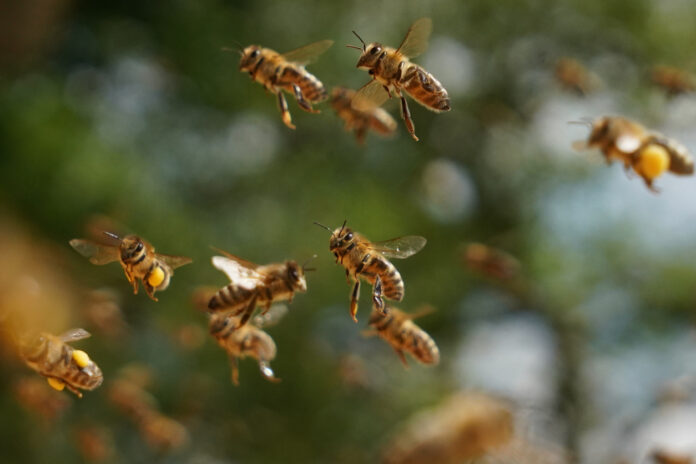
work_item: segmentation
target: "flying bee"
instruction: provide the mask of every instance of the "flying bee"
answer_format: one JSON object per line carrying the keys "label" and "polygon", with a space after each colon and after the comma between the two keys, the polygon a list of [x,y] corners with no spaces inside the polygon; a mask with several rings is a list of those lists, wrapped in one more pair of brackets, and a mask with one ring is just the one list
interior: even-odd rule
{"label": "flying bee", "polygon": [[261,326],[275,323],[288,311],[284,305],[276,305],[265,315],[258,315],[253,322],[237,328],[237,317],[230,314],[212,314],[209,323],[210,334],[216,339],[218,343],[228,354],[230,362],[232,383],[239,386],[238,358],[252,357],[257,360],[261,374],[268,380],[272,382],[279,382],[270,366],[270,362],[276,357],[277,351],[276,344],[270,335],[260,328]]}
{"label": "flying bee", "polygon": [[419,236],[406,236],[380,242],[371,242],[366,238],[349,228],[345,227],[345,220],[342,226],[332,231],[329,227],[315,222],[315,224],[327,230],[331,233],[329,248],[338,262],[346,269],[346,275],[349,285],[353,279],[354,284],[350,296],[350,315],[357,324],[357,313],[361,277],[369,282],[374,288],[379,281],[382,289],[378,295],[373,291],[373,301],[374,305],[384,311],[385,306],[382,298],[397,301],[403,300],[405,290],[403,280],[397,269],[387,258],[406,259],[419,251],[426,245],[426,238]]}
{"label": "flying bee", "polygon": [[103,381],[103,376],[99,367],[89,357],[84,351],[74,349],[67,343],[91,337],[89,333],[83,329],[77,328],[66,331],[58,337],[44,332],[37,335],[29,335],[20,340],[19,349],[20,355],[26,364],[32,369],[47,378],[49,385],[59,391],[66,387],[81,399],[82,395],[79,389],[88,390],[93,390],[101,385]]}
{"label": "flying bee", "polygon": [[437,79],[420,66],[410,62],[408,58],[415,58],[427,49],[428,41],[432,28],[431,18],[420,18],[412,24],[398,48],[394,49],[375,42],[367,44],[353,31],[362,44],[362,47],[347,45],[362,51],[356,67],[367,70],[373,79],[358,91],[352,101],[352,108],[365,112],[381,105],[393,94],[400,98],[402,116],[409,132],[414,140],[418,141],[406,99],[402,94],[402,90],[427,109],[438,113],[451,110],[450,101],[447,91]]}
{"label": "flying bee", "polygon": [[506,252],[480,243],[472,243],[467,244],[464,253],[464,261],[469,268],[486,276],[499,280],[508,280],[517,276],[520,268],[520,264],[518,260]]}
{"label": "flying bee", "polygon": [[651,455],[652,460],[657,464],[692,464],[693,461],[690,455],[674,455],[662,450],[655,450]]}
{"label": "flying bee", "polygon": [[666,91],[669,96],[675,96],[684,93],[696,91],[696,80],[692,74],[680,69],[668,66],[654,66],[651,71],[651,79],[653,83]]}
{"label": "flying bee", "polygon": [[74,249],[87,258],[95,265],[104,265],[115,261],[119,261],[129,282],[133,285],[134,294],[138,293],[138,279],[140,279],[149,297],[155,301],[159,300],[153,295],[157,291],[165,290],[169,285],[174,269],[191,262],[191,258],[155,253],[155,248],[145,240],[135,235],[128,235],[122,238],[113,232],[103,231],[102,236],[97,237],[97,241],[82,239],[74,239],[69,242]]}
{"label": "flying bee", "polygon": [[318,103],[328,98],[323,83],[305,69],[305,65],[312,63],[334,43],[330,40],[322,40],[280,55],[274,50],[256,45],[250,45],[239,52],[241,56],[239,68],[240,72],[248,72],[252,79],[260,83],[264,88],[277,96],[282,119],[287,127],[295,130],[283,91],[285,91],[293,95],[302,109],[311,113],[321,112],[312,108],[312,103]]}
{"label": "flying bee", "polygon": [[565,89],[576,92],[580,95],[585,95],[595,89],[598,85],[599,78],[589,71],[577,60],[570,58],[561,58],[555,63],[554,74],[556,79],[561,85]]}
{"label": "flying bee", "polygon": [[[415,314],[409,314],[388,305],[386,313],[377,307],[373,308],[368,324],[373,330],[367,331],[366,335],[377,335],[391,345],[399,357],[404,366],[409,367],[404,352],[408,353],[421,364],[437,365],[439,361],[439,350],[435,342],[429,334],[412,321],[416,318],[429,313],[433,310],[427,307]],[[376,285],[375,293],[380,292],[379,285]]]}
{"label": "flying bee", "polygon": [[677,142],[656,132],[650,131],[640,124],[623,117],[605,117],[597,118],[593,123],[588,123],[591,127],[591,132],[587,142],[574,143],[574,147],[581,149],[588,148],[600,148],[608,164],[615,160],[619,160],[623,163],[626,170],[632,169],[643,178],[646,185],[653,191],[657,191],[652,185],[654,180],[666,171],[681,175],[693,175],[694,167],[693,159],[687,149]]}
{"label": "flying bee", "polygon": [[234,316],[241,316],[238,321],[238,328],[246,324],[257,306],[264,306],[266,313],[273,303],[286,300],[292,302],[295,292],[306,292],[307,288],[305,272],[314,269],[306,268],[306,264],[300,266],[294,261],[264,265],[258,265],[218,249],[224,256],[213,256],[212,261],[213,266],[225,273],[229,278],[231,283],[221,289],[209,300],[208,307],[211,311],[230,313]]}
{"label": "flying bee", "polygon": [[363,145],[368,131],[370,129],[381,135],[386,136],[393,134],[397,126],[396,122],[387,111],[378,107],[366,110],[358,110],[352,107],[352,101],[356,92],[354,90],[342,87],[334,87],[331,93],[330,103],[338,115],[345,123],[345,131],[354,131],[357,140],[360,145]]}

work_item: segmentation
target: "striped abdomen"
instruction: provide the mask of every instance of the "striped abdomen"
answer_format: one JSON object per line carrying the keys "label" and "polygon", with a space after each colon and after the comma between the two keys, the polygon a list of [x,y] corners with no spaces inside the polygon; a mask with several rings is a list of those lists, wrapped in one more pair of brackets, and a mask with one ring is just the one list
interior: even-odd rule
{"label": "striped abdomen", "polygon": [[290,93],[293,93],[292,84],[298,85],[305,99],[313,103],[325,100],[328,96],[327,92],[322,82],[312,74],[302,67],[295,65],[286,65],[279,74],[276,79],[276,84],[282,87]]}
{"label": "striped abdomen", "polygon": [[431,110],[437,112],[442,112],[451,110],[450,101],[447,91],[437,79],[418,65],[410,64],[399,81],[399,86],[404,89],[407,93],[419,103]]}
{"label": "striped abdomen", "polygon": [[208,304],[208,308],[212,310],[228,310],[233,313],[240,312],[248,305],[253,296],[258,293],[257,288],[249,289],[233,284],[228,284],[212,296]]}
{"label": "striped abdomen", "polygon": [[[103,376],[99,367],[92,360],[85,368],[80,368],[72,358],[73,348],[66,344],[62,344],[60,351],[60,358],[51,363],[47,362],[39,372],[44,376],[56,378],[77,389],[92,390],[100,386],[103,381]],[[49,347],[49,352],[51,351],[51,347]]]}
{"label": "striped abdomen", "polygon": [[382,296],[390,300],[399,301],[403,299],[405,290],[403,280],[396,267],[383,256],[375,254],[370,257],[367,263],[360,272],[360,275],[368,279],[373,285],[378,274],[382,285]]}
{"label": "striped abdomen", "polygon": [[373,311],[369,323],[369,325],[375,328],[380,336],[397,350],[401,350],[410,353],[415,359],[424,364],[439,364],[439,350],[436,344],[429,334],[414,323],[406,314],[395,308],[390,307],[385,314],[378,310]]}

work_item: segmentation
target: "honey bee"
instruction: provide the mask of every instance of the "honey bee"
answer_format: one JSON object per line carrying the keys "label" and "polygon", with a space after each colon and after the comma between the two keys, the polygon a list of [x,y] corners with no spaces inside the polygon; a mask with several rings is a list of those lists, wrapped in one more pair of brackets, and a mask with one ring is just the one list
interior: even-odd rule
{"label": "honey bee", "polygon": [[77,448],[85,461],[90,462],[101,462],[109,460],[113,458],[115,453],[113,442],[113,438],[108,428],[93,425],[91,426],[85,426],[77,427],[73,430],[74,440]]}
{"label": "honey bee", "polygon": [[91,335],[83,329],[75,328],[57,336],[44,332],[37,335],[28,335],[21,339],[19,347],[21,357],[30,368],[47,378],[49,385],[59,391],[66,387],[81,399],[82,395],[79,389],[88,390],[93,390],[102,384],[103,378],[101,370],[89,357],[84,351],[74,349],[67,343],[87,338]]}
{"label": "honey bee", "polygon": [[466,247],[464,254],[464,259],[468,267],[487,276],[500,280],[508,280],[518,275],[520,264],[514,257],[503,251],[480,243],[469,243]]}
{"label": "honey bee", "polygon": [[82,255],[89,258],[90,262],[96,265],[104,265],[115,261],[119,261],[129,282],[133,285],[134,294],[138,293],[138,279],[140,279],[149,297],[155,301],[159,300],[153,295],[157,291],[165,290],[169,285],[174,269],[191,262],[190,257],[176,256],[155,253],[155,248],[145,240],[135,235],[128,235],[122,238],[113,232],[103,231],[103,235],[97,238],[97,241],[82,239],[74,239],[69,242],[72,247]]}
{"label": "honey bee", "polygon": [[360,145],[363,145],[368,131],[370,129],[381,135],[388,136],[394,133],[396,129],[396,122],[387,111],[381,108],[377,107],[363,111],[352,108],[352,100],[355,94],[354,90],[342,87],[334,87],[331,93],[330,103],[340,118],[345,121],[345,131],[354,131],[357,140]]}
{"label": "honey bee", "polygon": [[292,302],[295,292],[306,292],[307,288],[305,272],[314,269],[306,268],[306,264],[300,266],[294,261],[264,265],[258,265],[218,249],[224,256],[213,256],[212,261],[213,266],[222,271],[229,277],[231,283],[219,290],[209,301],[208,306],[209,310],[228,313],[237,316],[241,315],[238,321],[238,328],[246,324],[257,306],[265,306],[265,313],[273,303],[286,300]]}
{"label": "honey bee", "polygon": [[662,450],[655,450],[651,456],[653,461],[657,464],[692,464],[693,460],[689,455],[674,455]]}
{"label": "honey bee", "polygon": [[408,58],[415,58],[427,49],[428,41],[432,28],[431,18],[420,18],[412,24],[398,48],[394,49],[375,42],[366,44],[357,33],[353,32],[362,44],[362,47],[347,45],[362,51],[357,64],[358,68],[367,70],[372,77],[371,81],[359,89],[352,101],[352,108],[365,112],[381,105],[393,94],[400,98],[402,116],[409,132],[414,140],[418,141],[406,99],[402,94],[402,90],[427,109],[438,113],[451,110],[450,101],[447,91],[437,79],[420,66],[410,62]]}
{"label": "honey bee", "polygon": [[70,400],[63,395],[55,395],[53,391],[41,378],[33,377],[24,377],[15,381],[12,388],[15,398],[19,404],[44,420],[46,424],[51,424],[63,414],[66,409],[70,407]]}
{"label": "honey bee", "polygon": [[321,112],[312,108],[312,103],[318,103],[328,98],[323,83],[305,69],[305,65],[311,63],[334,44],[332,40],[322,40],[280,55],[274,50],[256,45],[250,45],[239,52],[241,56],[239,68],[240,72],[248,72],[252,79],[260,83],[264,88],[277,96],[282,119],[285,125],[291,129],[295,129],[288,108],[287,102],[282,91],[286,91],[294,96],[301,108],[311,113]]}
{"label": "honey bee", "polygon": [[242,359],[246,357],[251,357],[257,360],[261,374],[268,380],[272,382],[279,382],[270,366],[270,362],[276,357],[277,349],[275,342],[270,335],[259,327],[277,322],[288,309],[282,305],[277,305],[265,315],[255,318],[254,322],[239,327],[236,320],[238,318],[230,314],[212,314],[209,323],[210,333],[217,341],[220,346],[228,353],[231,370],[231,378],[234,385],[239,385],[238,359]]}
{"label": "honey bee", "polygon": [[[405,236],[385,241],[373,243],[358,233],[346,227],[345,220],[342,226],[332,231],[329,227],[315,222],[315,224],[327,230],[331,233],[329,248],[338,263],[345,267],[347,280],[350,285],[352,279],[354,283],[350,296],[350,315],[356,324],[361,277],[373,286],[373,304],[384,312],[384,305],[383,298],[396,301],[402,301],[405,291],[403,279],[396,268],[387,258],[405,259],[420,251],[426,244],[426,238],[419,236]],[[379,283],[380,289],[379,296],[375,293],[374,289]]]}
{"label": "honey bee", "polygon": [[668,66],[654,66],[651,72],[651,79],[654,84],[662,88],[671,96],[675,96],[679,94],[696,91],[696,80],[692,74],[680,69]]}
{"label": "honey bee", "polygon": [[[371,314],[368,324],[375,332],[369,331],[365,335],[376,334],[392,346],[406,368],[408,364],[404,352],[408,353],[420,363],[430,365],[437,365],[439,361],[439,350],[435,342],[429,334],[413,322],[414,319],[431,312],[431,308],[427,307],[416,314],[408,314],[394,307],[386,306],[386,313],[379,308],[375,307]],[[377,287],[376,292],[381,291]]]}
{"label": "honey bee", "polygon": [[694,173],[694,164],[693,159],[686,148],[677,142],[658,133],[650,131],[640,124],[623,117],[608,117],[604,116],[597,119],[591,123],[591,132],[587,141],[573,144],[577,148],[600,148],[608,164],[615,160],[619,160],[623,163],[626,170],[632,169],[641,176],[649,189],[653,191],[657,191],[652,185],[654,180],[666,171],[681,175],[689,175]]}
{"label": "honey bee", "polygon": [[585,95],[595,89],[598,84],[598,78],[592,73],[587,70],[581,63],[574,59],[568,58],[561,58],[556,62],[554,72],[556,79],[565,89],[576,92],[581,95]]}
{"label": "honey bee", "polygon": [[145,441],[152,449],[163,452],[173,451],[181,448],[187,445],[190,441],[189,433],[185,426],[179,422],[155,410],[148,410],[139,421],[138,425],[141,435]]}

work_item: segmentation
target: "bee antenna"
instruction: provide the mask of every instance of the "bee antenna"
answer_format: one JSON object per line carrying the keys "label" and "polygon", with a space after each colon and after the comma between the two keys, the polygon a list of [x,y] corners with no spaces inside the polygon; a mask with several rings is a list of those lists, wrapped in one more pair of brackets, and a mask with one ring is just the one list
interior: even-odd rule
{"label": "bee antenna", "polygon": [[591,121],[585,120],[580,120],[576,121],[568,121],[568,124],[582,125],[591,127],[592,125]]}
{"label": "bee antenna", "polygon": [[319,226],[329,231],[329,232],[333,232],[332,229],[331,229],[328,227],[315,221],[314,224]]}
{"label": "bee antenna", "polygon": [[347,219],[345,219],[340,230],[338,235],[340,236],[345,227],[346,223],[347,223]]}
{"label": "bee antenna", "polygon": [[353,49],[362,50],[360,51],[364,50],[360,47],[349,44],[346,44],[346,47],[351,48],[355,48]]}
{"label": "bee antenna", "polygon": [[114,239],[118,240],[122,239],[116,234],[111,232],[106,231],[102,231],[103,233],[109,237]]}
{"label": "bee antenna", "polygon": [[240,56],[243,55],[243,51],[244,47],[243,48],[242,44],[235,40],[232,40],[236,46],[236,48],[222,47],[221,50],[224,51],[235,52],[239,53]]}
{"label": "bee antenna", "polygon": [[366,49],[366,45],[362,38],[354,31],[351,32],[360,40],[360,41],[363,45],[363,46],[362,50],[365,51]]}

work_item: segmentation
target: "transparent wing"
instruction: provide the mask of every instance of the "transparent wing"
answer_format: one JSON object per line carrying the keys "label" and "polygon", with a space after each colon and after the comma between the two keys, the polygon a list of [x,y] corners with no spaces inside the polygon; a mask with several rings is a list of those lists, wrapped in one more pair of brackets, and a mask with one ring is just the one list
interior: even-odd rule
{"label": "transparent wing", "polygon": [[238,260],[233,257],[217,256],[213,256],[211,261],[214,267],[220,270],[226,274],[232,283],[241,287],[249,289],[255,288],[262,282],[264,275],[245,264],[252,264],[240,259]]}
{"label": "transparent wing", "polygon": [[315,42],[286,53],[282,55],[287,61],[294,62],[303,65],[309,64],[317,60],[316,59],[333,45],[333,40],[324,40]]}
{"label": "transparent wing", "polygon": [[74,239],[69,242],[72,247],[79,253],[90,260],[90,262],[96,265],[104,265],[116,261],[120,259],[120,252],[118,247],[107,245],[103,245],[90,240],[82,239]]}
{"label": "transparent wing", "polygon": [[432,30],[432,20],[429,18],[420,18],[411,25],[397,51],[407,57],[415,57],[425,52],[428,46],[428,40]]}
{"label": "transparent wing", "polygon": [[407,258],[415,254],[423,248],[428,241],[422,236],[406,236],[380,242],[374,242],[371,247],[373,249],[380,252],[386,257],[402,259]]}
{"label": "transparent wing", "polygon": [[253,324],[259,328],[272,326],[276,324],[287,314],[288,310],[288,306],[283,304],[275,304],[265,313],[260,313],[253,318]]}
{"label": "transparent wing", "polygon": [[192,259],[187,257],[155,253],[155,257],[166,264],[172,269],[175,269],[184,265],[191,263]]}
{"label": "transparent wing", "polygon": [[60,340],[64,342],[70,342],[84,339],[88,338],[92,335],[85,330],[81,328],[74,328],[68,330],[60,335],[59,336]]}
{"label": "transparent wing", "polygon": [[359,111],[369,111],[382,105],[389,97],[389,95],[380,82],[376,80],[372,80],[358,90],[352,100],[351,105],[352,108]]}

